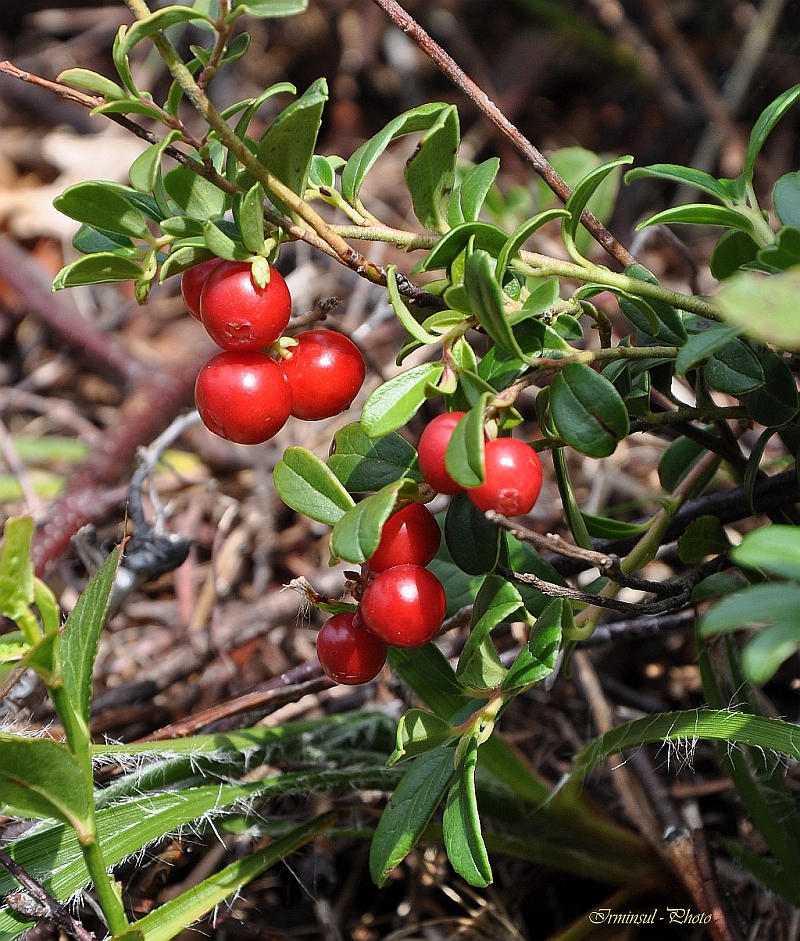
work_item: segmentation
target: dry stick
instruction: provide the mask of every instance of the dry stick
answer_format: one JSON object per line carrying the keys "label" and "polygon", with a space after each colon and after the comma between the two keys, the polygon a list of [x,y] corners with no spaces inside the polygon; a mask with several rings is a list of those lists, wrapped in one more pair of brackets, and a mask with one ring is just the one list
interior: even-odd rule
{"label": "dry stick", "polygon": [[54,923],[60,930],[79,941],[95,941],[95,935],[82,925],[21,866],[4,851],[0,849],[0,863],[23,887],[27,893],[9,893],[5,900],[10,908],[28,918],[43,919]]}
{"label": "dry stick", "polygon": [[[572,191],[543,155],[505,116],[480,88],[409,14],[394,0],[372,0],[385,11],[394,23],[413,39],[421,49],[434,63],[516,147],[555,194],[565,203]],[[603,248],[624,267],[635,263],[635,259],[602,224],[594,215],[584,209],[580,220]]]}

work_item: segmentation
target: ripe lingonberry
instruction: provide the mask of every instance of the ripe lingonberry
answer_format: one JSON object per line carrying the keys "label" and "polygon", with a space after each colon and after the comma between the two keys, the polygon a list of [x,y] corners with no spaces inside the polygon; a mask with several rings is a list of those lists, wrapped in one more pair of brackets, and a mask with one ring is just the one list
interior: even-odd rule
{"label": "ripe lingonberry", "polygon": [[467,491],[470,500],[482,511],[492,510],[508,517],[526,515],[533,507],[542,488],[542,467],[537,454],[532,448],[521,440],[505,437],[488,441],[485,446],[485,480],[483,484]]}
{"label": "ripe lingonberry", "polygon": [[425,566],[433,559],[440,545],[441,535],[439,527],[434,517],[424,505],[417,503],[411,503],[395,513],[384,524],[377,549],[367,562],[371,572],[380,573],[392,567],[407,563]]}
{"label": "ripe lingonberry", "polygon": [[384,665],[387,654],[387,645],[363,626],[357,626],[355,612],[343,612],[333,616],[324,624],[318,635],[317,642],[317,656],[324,671],[332,680],[344,685],[355,685],[368,682],[378,674]]}
{"label": "ripe lingonberry", "polygon": [[254,281],[250,262],[221,261],[208,275],[200,293],[200,319],[212,339],[225,350],[248,351],[262,350],[274,342],[286,328],[291,314],[291,298],[285,280],[274,268],[270,267],[270,281],[263,289]]}
{"label": "ripe lingonberry", "polygon": [[215,434],[240,444],[257,444],[272,438],[287,421],[291,411],[291,389],[279,365],[268,355],[258,352],[233,352],[225,351],[214,356],[200,371],[195,385],[195,400],[203,423]]}
{"label": "ripe lingonberry", "polygon": [[446,599],[443,587],[436,576],[427,569],[415,564],[403,564],[388,569],[377,575],[364,591],[359,608],[359,614],[366,628],[388,645],[403,648],[416,647],[427,643],[435,637],[442,625],[446,611]]}
{"label": "ripe lingonberry", "polygon": [[348,408],[364,382],[366,371],[364,360],[358,348],[346,337],[331,330],[315,329],[297,335],[297,344],[286,348],[286,357],[282,363],[284,372],[292,387],[293,399],[292,416],[304,420],[317,420],[334,416]]}
{"label": "ripe lingonberry", "polygon": [[443,494],[453,494],[463,492],[465,488],[458,484],[447,471],[445,463],[445,453],[455,427],[465,414],[460,410],[442,414],[436,417],[426,426],[420,438],[418,449],[418,461],[421,472],[426,482],[436,491]]}
{"label": "ripe lingonberry", "polygon": [[212,270],[220,263],[221,259],[214,257],[184,271],[181,277],[181,292],[184,303],[188,311],[195,319],[200,320],[200,295],[203,287]]}

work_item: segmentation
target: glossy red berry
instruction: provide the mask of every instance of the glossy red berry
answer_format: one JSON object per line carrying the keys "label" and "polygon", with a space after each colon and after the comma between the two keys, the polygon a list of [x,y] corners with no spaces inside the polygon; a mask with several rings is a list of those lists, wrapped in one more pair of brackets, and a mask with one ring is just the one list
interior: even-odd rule
{"label": "glossy red berry", "polygon": [[537,454],[530,446],[520,440],[506,437],[488,441],[485,446],[485,480],[483,484],[467,491],[471,501],[482,511],[492,510],[509,517],[524,515],[530,512],[539,496],[542,485],[542,467]]}
{"label": "glossy red berry", "polygon": [[200,371],[195,385],[195,400],[203,423],[215,434],[240,444],[257,444],[272,438],[288,420],[291,408],[291,389],[279,365],[268,355],[258,352],[225,352],[215,355]]}
{"label": "glossy red berry", "polygon": [[364,591],[359,608],[359,614],[365,627],[388,645],[403,648],[416,647],[427,643],[435,637],[441,628],[446,611],[446,600],[443,587],[435,575],[421,566],[412,564],[403,564],[388,569],[377,575]]}
{"label": "glossy red berry", "polygon": [[292,387],[293,399],[292,416],[304,420],[317,420],[334,416],[348,408],[364,382],[366,371],[364,360],[357,346],[346,337],[331,330],[315,329],[297,335],[297,344],[286,348],[287,356],[283,361],[283,369]]}
{"label": "glossy red berry", "polygon": [[285,280],[274,268],[270,267],[270,281],[263,289],[254,281],[250,262],[221,261],[208,275],[200,293],[200,319],[213,341],[226,350],[255,351],[268,347],[282,334],[288,323],[291,312],[291,298]]}
{"label": "glossy red berry", "polygon": [[334,615],[323,626],[318,635],[317,642],[317,655],[324,672],[336,682],[345,685],[355,685],[365,683],[373,679],[381,670],[385,662],[387,654],[387,645],[363,626],[357,626],[355,612],[345,612]]}
{"label": "glossy red berry", "polygon": [[459,410],[442,414],[436,417],[426,426],[420,438],[418,449],[418,461],[421,473],[428,484],[439,493],[452,494],[463,492],[465,488],[458,484],[447,471],[445,463],[445,453],[455,427],[465,414]]}
{"label": "glossy red berry", "polygon": [[441,534],[439,527],[434,517],[424,505],[417,503],[411,503],[395,513],[384,524],[377,549],[368,561],[368,567],[372,572],[379,573],[397,565],[406,564],[427,565],[435,556],[440,544]]}
{"label": "glossy red berry", "polygon": [[189,313],[196,319],[200,320],[200,294],[205,283],[212,270],[220,263],[221,259],[214,257],[184,271],[181,277],[181,292],[184,303]]}

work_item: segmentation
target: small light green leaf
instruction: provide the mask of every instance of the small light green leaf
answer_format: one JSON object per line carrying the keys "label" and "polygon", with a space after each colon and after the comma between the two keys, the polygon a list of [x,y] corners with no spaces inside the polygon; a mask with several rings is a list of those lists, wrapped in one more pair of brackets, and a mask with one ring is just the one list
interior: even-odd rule
{"label": "small light green leaf", "polygon": [[153,104],[144,99],[132,98],[126,98],[118,100],[111,101],[93,108],[90,112],[91,116],[109,114],[137,114],[158,121],[163,121],[163,116],[160,110]]}
{"label": "small light green leaf", "polygon": [[412,707],[401,717],[397,727],[395,751],[387,762],[387,766],[391,767],[396,763],[414,758],[446,743],[455,733],[454,728],[433,713]]}
{"label": "small light green leaf", "polygon": [[787,620],[777,622],[758,632],[746,644],[742,652],[742,664],[746,677],[754,683],[762,685],[770,680],[782,664],[800,648],[800,622],[796,618],[796,609]]}
{"label": "small light green leaf", "polygon": [[380,887],[384,884],[391,870],[405,858],[419,839],[455,776],[452,748],[441,746],[416,758],[397,786],[384,811],[371,843],[369,865],[373,881]]}
{"label": "small light green leaf", "polygon": [[773,190],[773,201],[775,212],[782,225],[788,225],[800,228],[800,171],[785,174],[777,180]]}
{"label": "small light green leaf", "polygon": [[299,14],[305,11],[309,0],[234,0],[233,7],[234,11],[244,10],[249,14],[258,18],[284,17]]}
{"label": "small light green leaf", "polygon": [[228,236],[215,221],[210,220],[204,224],[204,242],[206,247],[211,254],[229,261],[246,261],[252,257],[252,253],[245,248],[241,243]]}
{"label": "small light green leaf", "polygon": [[793,374],[784,359],[769,348],[764,348],[758,354],[764,374],[764,384],[742,398],[751,417],[766,427],[777,427],[792,420],[800,408],[800,400]]}
{"label": "small light green leaf", "polygon": [[501,540],[501,531],[497,525],[489,521],[486,517],[469,499],[468,494],[457,494],[452,497],[446,514],[444,532],[446,544],[454,562],[462,571],[470,575],[483,575],[494,570],[498,560]]}
{"label": "small light green leaf", "polygon": [[761,363],[751,348],[745,343],[737,339],[716,351],[708,361],[703,373],[705,379],[712,389],[738,397],[755,390],[764,384],[765,378]]}
{"label": "small light green leaf", "polygon": [[678,541],[678,552],[682,561],[689,564],[701,561],[708,556],[726,552],[730,547],[730,543],[719,520],[715,516],[705,515],[692,521],[685,532]]}
{"label": "small light green leaf", "polygon": [[141,193],[150,193],[154,189],[158,175],[161,169],[161,161],[166,148],[182,136],[180,131],[172,129],[162,141],[149,147],[135,159],[129,170],[129,178],[132,186]]}
{"label": "small light green leaf", "polygon": [[750,234],[754,232],[753,222],[748,216],[734,209],[710,204],[687,204],[667,209],[637,224],[637,231],[641,230],[646,227],[658,224],[677,224],[714,225],[743,231]]}
{"label": "small light green leaf", "polygon": [[491,630],[523,606],[522,597],[514,585],[501,576],[490,574],[485,579],[474,602],[469,635],[459,658],[456,674],[462,683],[472,689],[493,689],[502,682],[507,672],[501,663],[489,636]]}
{"label": "small light green leaf", "polygon": [[477,402],[456,425],[446,449],[445,456],[446,469],[457,483],[466,488],[479,486],[485,479],[484,459],[485,445],[485,414],[488,403],[494,396],[494,392],[486,392],[481,394]]}
{"label": "small light green leaf", "polygon": [[715,178],[709,174],[693,168],[668,164],[659,164],[646,167],[637,167],[630,170],[626,173],[624,179],[628,184],[636,180],[644,178],[659,178],[700,190],[715,197],[723,203],[728,203],[730,199],[730,194],[727,188]]}
{"label": "small light green leaf", "polygon": [[797,316],[797,299],[800,293],[800,270],[791,270],[767,277],[751,272],[743,272],[732,277],[725,282],[715,299],[726,320],[742,332],[760,341],[774,344],[786,350],[800,351],[800,321]]}
{"label": "small light green leaf", "polygon": [[159,278],[161,282],[186,270],[215,256],[203,244],[195,246],[184,246],[177,249],[173,248],[166,260],[161,267]]}
{"label": "small light green leaf", "polygon": [[405,302],[398,289],[396,277],[396,269],[395,265],[388,265],[387,270],[387,287],[391,306],[403,326],[413,338],[423,345],[435,344],[441,342],[441,337],[428,333],[415,318]]}
{"label": "small light green leaf", "polygon": [[417,263],[412,270],[412,274],[443,269],[449,269],[457,257],[469,247],[473,250],[483,249],[494,255],[498,253],[506,243],[508,237],[505,232],[496,226],[480,221],[471,221],[458,224],[439,239],[436,244],[421,262]]}
{"label": "small light green leaf", "polygon": [[469,170],[455,190],[448,209],[448,219],[450,226],[456,226],[464,222],[471,222],[477,220],[486,197],[499,171],[500,161],[498,157],[491,157]]}
{"label": "small light green leaf", "polygon": [[281,499],[294,510],[317,521],[333,525],[355,504],[352,498],[329,468],[311,452],[299,447],[289,447],[285,452],[282,460],[276,465],[273,475],[274,484]]}
{"label": "small light green leaf", "polygon": [[649,528],[649,522],[636,524],[581,512],[587,531],[592,538],[617,540],[629,538],[633,536],[640,535]]}
{"label": "small light green leaf", "polygon": [[413,481],[402,479],[389,484],[360,502],[350,509],[335,523],[331,538],[331,550],[337,557],[360,565],[374,554],[379,544],[383,526],[393,511],[400,497],[418,495],[418,489]]}
{"label": "small light green leaf", "polygon": [[800,581],[800,530],[792,526],[780,525],[770,525],[746,534],[740,545],[731,551],[731,557],[738,565],[759,569],[769,574],[794,579]]}
{"label": "small light green leaf", "polygon": [[768,136],[779,121],[800,97],[800,83],[784,92],[764,109],[753,127],[744,161],[741,178],[748,186],[752,181],[756,160]]}
{"label": "small light green leaf", "polygon": [[443,833],[447,855],[456,872],[471,885],[483,887],[492,882],[492,873],[481,831],[475,786],[475,774],[477,766],[478,744],[477,737],[473,735],[467,744],[464,756],[448,795],[443,817]]}
{"label": "small light green leaf", "polygon": [[89,813],[89,800],[81,767],[67,747],[51,739],[33,739],[0,732],[0,802],[6,808],[5,812],[25,817],[53,818],[71,825],[80,833],[85,832]]}
{"label": "small light green leaf", "polygon": [[79,68],[64,70],[57,78],[59,82],[78,86],[103,97],[108,101],[126,98],[128,94],[120,85],[102,75],[90,70]]}
{"label": "small light green leaf", "polygon": [[213,25],[211,21],[201,12],[186,6],[174,5],[159,10],[147,17],[136,22],[128,29],[119,45],[117,54],[121,57],[127,57],[137,43],[154,33],[181,22],[201,19]]}
{"label": "small light green leaf", "polygon": [[423,480],[418,467],[416,451],[402,436],[394,432],[379,438],[369,438],[362,430],[360,423],[354,422],[339,430],[334,436],[333,451],[327,462],[329,467],[347,490],[352,493],[375,491],[402,478],[408,478],[418,483]]}
{"label": "small light green leaf", "polygon": [[34,521],[30,516],[8,518],[4,527],[2,547],[0,545],[0,613],[16,623],[26,615],[35,598],[34,571],[30,556],[30,548],[34,530]]}
{"label": "small light green leaf", "polygon": [[[498,279],[502,279],[508,266],[528,239],[542,226],[557,219],[564,219],[568,214],[565,208],[547,210],[536,215],[522,223],[506,240],[500,252],[497,256],[497,261],[495,274]],[[530,309],[528,315],[538,311]],[[553,301],[545,306],[552,306]],[[556,300],[559,295],[556,291]],[[527,307],[530,296],[526,302]]]}
{"label": "small light green leaf", "polygon": [[494,263],[489,254],[483,251],[476,251],[466,261],[464,273],[464,284],[474,316],[494,341],[525,362],[531,361],[522,350],[513,333],[506,312],[501,288],[494,275]]}
{"label": "small light green leaf", "polygon": [[55,208],[69,217],[97,228],[132,238],[146,239],[150,237],[146,222],[141,213],[117,188],[99,181],[87,181],[69,187],[52,202]]}
{"label": "small light green leaf", "polygon": [[103,626],[111,592],[119,561],[121,549],[117,547],[113,550],[79,597],[64,626],[61,641],[62,666],[66,690],[75,712],[88,727],[90,702],[92,689],[92,671],[98,647],[99,637]]}
{"label": "small light green leaf", "polygon": [[569,215],[564,217],[562,224],[562,238],[569,254],[578,264],[584,264],[585,260],[579,250],[576,241],[581,215],[587,204],[602,183],[621,166],[632,163],[634,158],[628,155],[607,162],[588,173],[573,189],[564,207]]}
{"label": "small light green leaf", "polygon": [[629,419],[623,400],[611,383],[584,363],[570,363],[557,374],[550,387],[550,406],[552,419],[560,435],[578,452],[591,457],[606,457],[613,453],[618,442],[627,436],[629,429]]}
{"label": "small light green leaf", "polygon": [[434,125],[424,133],[414,153],[405,166],[405,181],[412,199],[415,216],[425,228],[443,232],[448,229],[447,212],[454,184],[456,160],[460,138],[458,111],[453,104],[440,111]]}
{"label": "small light green leaf", "polygon": [[521,690],[539,682],[552,672],[555,666],[560,648],[564,624],[572,622],[572,612],[567,599],[553,599],[538,617],[527,644],[521,651],[510,668],[502,684],[504,690]]}
{"label": "small light green leaf", "polygon": [[707,330],[692,335],[680,350],[676,362],[676,374],[683,376],[689,370],[729,343],[737,334],[737,329],[725,324],[711,323]]}
{"label": "small light green leaf", "polygon": [[401,373],[384,383],[371,393],[366,402],[362,411],[361,422],[364,432],[371,438],[381,437],[405,425],[413,416],[425,401],[429,384],[433,385],[440,379],[444,366],[440,363],[425,363]]}
{"label": "small light green leaf", "polygon": [[200,220],[187,216],[180,215],[166,218],[161,223],[161,228],[167,234],[176,238],[197,237],[203,237],[204,225]]}
{"label": "small light green leaf", "polygon": [[53,291],[80,285],[128,281],[141,279],[145,273],[142,266],[128,257],[111,252],[100,252],[79,259],[61,269],[56,276],[53,283]]}
{"label": "small light green leaf", "polygon": [[[320,78],[273,120],[258,143],[257,155],[260,162],[295,194],[302,196],[306,189],[312,158],[316,144],[324,108],[328,98],[328,88],[326,79]],[[270,199],[280,211],[289,212],[288,207],[270,192]]]}
{"label": "small light green leaf", "polygon": [[342,172],[341,184],[343,197],[352,205],[356,202],[364,178],[378,158],[392,141],[401,136],[426,130],[432,127],[441,113],[450,106],[440,101],[423,105],[402,114],[390,122],[377,134],[360,146],[347,162]]}

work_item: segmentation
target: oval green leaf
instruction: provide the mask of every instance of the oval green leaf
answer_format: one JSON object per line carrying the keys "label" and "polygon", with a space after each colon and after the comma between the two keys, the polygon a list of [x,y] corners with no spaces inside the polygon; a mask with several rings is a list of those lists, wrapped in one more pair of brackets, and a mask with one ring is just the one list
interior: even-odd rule
{"label": "oval green leaf", "polygon": [[425,363],[401,373],[384,383],[371,393],[366,402],[362,411],[361,422],[365,434],[371,438],[381,437],[405,425],[414,415],[426,399],[429,385],[435,385],[441,376],[444,368],[441,363]]}
{"label": "oval green leaf", "polygon": [[612,384],[604,377],[583,363],[570,363],[557,374],[550,387],[550,406],[552,419],[559,433],[569,445],[580,453],[597,458],[611,455],[619,442],[627,436],[629,429],[629,419],[623,400]]}
{"label": "oval green leaf", "polygon": [[326,464],[309,451],[299,447],[289,447],[274,470],[273,479],[277,491],[282,500],[293,509],[319,522],[333,525],[350,509],[355,505],[352,498]]}

